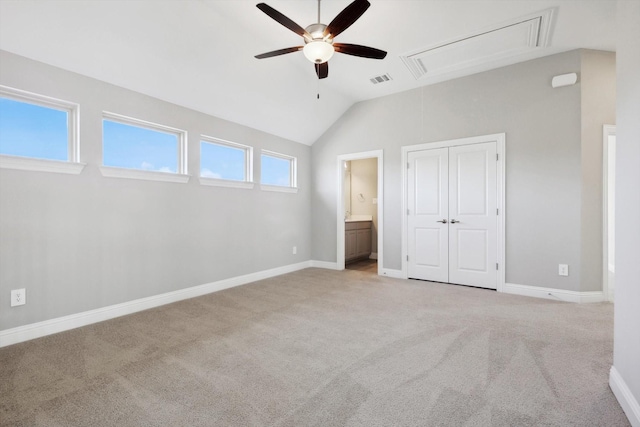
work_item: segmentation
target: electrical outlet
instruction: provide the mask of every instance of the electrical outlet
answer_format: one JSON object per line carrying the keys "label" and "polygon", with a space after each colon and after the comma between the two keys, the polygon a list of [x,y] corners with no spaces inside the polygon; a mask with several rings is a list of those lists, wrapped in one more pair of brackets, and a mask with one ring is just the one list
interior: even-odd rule
{"label": "electrical outlet", "polygon": [[297,253],[297,247],[295,246],[293,246],[292,253],[294,255],[298,254]]}
{"label": "electrical outlet", "polygon": [[569,276],[569,266],[566,264],[559,264],[559,269],[558,274],[561,276]]}
{"label": "electrical outlet", "polygon": [[26,291],[24,288],[22,289],[11,290],[11,307],[18,306],[26,304]]}

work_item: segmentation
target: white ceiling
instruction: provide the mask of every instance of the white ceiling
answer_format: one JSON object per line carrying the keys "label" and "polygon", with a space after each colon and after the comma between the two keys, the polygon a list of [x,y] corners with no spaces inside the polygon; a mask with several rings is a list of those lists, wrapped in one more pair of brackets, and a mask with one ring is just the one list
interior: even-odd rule
{"label": "white ceiling", "polygon": [[[357,102],[505,65],[578,48],[585,48],[615,51],[615,0],[370,0],[372,6],[355,24],[337,37],[338,42],[361,44],[389,51],[387,57],[381,61],[336,54],[329,62],[329,78],[318,81],[313,66],[300,52],[262,60],[254,59],[255,54],[302,44],[300,37],[274,21],[255,7],[257,0],[94,0],[44,1],[0,0],[0,49],[44,62],[308,145],[312,144],[352,105]],[[532,49],[526,53],[435,76],[416,79],[402,61],[400,56],[480,31],[549,8],[556,8],[550,46]],[[316,21],[317,5],[316,0],[265,0],[268,4],[304,27]],[[351,0],[322,0],[322,22],[328,24]],[[369,78],[388,72],[394,80],[373,86]]]}

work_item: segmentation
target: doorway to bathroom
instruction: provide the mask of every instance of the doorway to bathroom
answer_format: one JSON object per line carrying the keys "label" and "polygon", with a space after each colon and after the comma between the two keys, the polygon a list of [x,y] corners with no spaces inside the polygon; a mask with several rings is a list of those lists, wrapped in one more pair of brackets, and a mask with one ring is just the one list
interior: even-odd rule
{"label": "doorway to bathroom", "polygon": [[337,227],[337,270],[350,269],[381,274],[383,263],[383,157],[382,150],[348,154],[338,156]]}

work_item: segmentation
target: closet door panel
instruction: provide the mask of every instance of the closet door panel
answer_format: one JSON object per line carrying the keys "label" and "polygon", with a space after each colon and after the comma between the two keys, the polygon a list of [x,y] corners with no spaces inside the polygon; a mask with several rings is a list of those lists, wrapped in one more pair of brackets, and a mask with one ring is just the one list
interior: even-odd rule
{"label": "closet door panel", "polygon": [[449,147],[449,282],[454,283],[495,289],[497,281],[496,261],[497,257],[497,189],[496,146],[495,142]]}
{"label": "closet door panel", "polygon": [[408,159],[409,163],[408,178],[408,257],[408,277],[412,278],[444,282],[448,281],[448,249],[449,242],[447,222],[448,214],[448,148],[418,151],[409,153]]}

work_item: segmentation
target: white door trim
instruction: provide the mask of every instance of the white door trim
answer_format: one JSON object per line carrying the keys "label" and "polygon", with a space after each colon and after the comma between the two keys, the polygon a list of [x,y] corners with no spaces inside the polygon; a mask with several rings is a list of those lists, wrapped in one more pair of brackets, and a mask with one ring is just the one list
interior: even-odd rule
{"label": "white door trim", "polygon": [[609,158],[608,154],[609,148],[608,137],[611,135],[616,135],[616,125],[603,125],[603,229],[603,293],[605,301],[612,301],[611,296],[609,293],[609,267],[608,263],[609,259],[608,240],[608,225],[609,221],[608,214],[608,204],[609,200],[608,187],[608,176],[609,172],[608,167]]}
{"label": "white door trim", "polygon": [[498,207],[497,226],[497,261],[499,265],[497,277],[497,292],[504,292],[506,275],[505,252],[505,226],[506,222],[505,201],[505,184],[506,180],[505,167],[506,137],[505,133],[494,134],[420,144],[402,147],[402,161],[401,165],[402,175],[402,219],[401,248],[402,276],[408,279],[408,267],[407,263],[408,247],[408,223],[407,219],[408,199],[408,167],[408,152],[449,147],[489,142],[496,142],[496,148],[498,156],[497,165],[497,203]]}
{"label": "white door trim", "polygon": [[384,208],[383,186],[384,182],[383,171],[383,150],[375,150],[371,151],[339,155],[337,158],[337,209],[336,213],[337,227],[337,257],[336,262],[337,270],[345,270],[345,211],[343,191],[344,175],[344,169],[343,165],[345,161],[368,159],[373,158],[377,158],[377,170],[378,192],[377,197],[378,201],[377,208],[378,223],[377,236],[377,257],[378,275],[382,275],[384,255],[383,251],[384,231],[384,220],[383,216]]}

